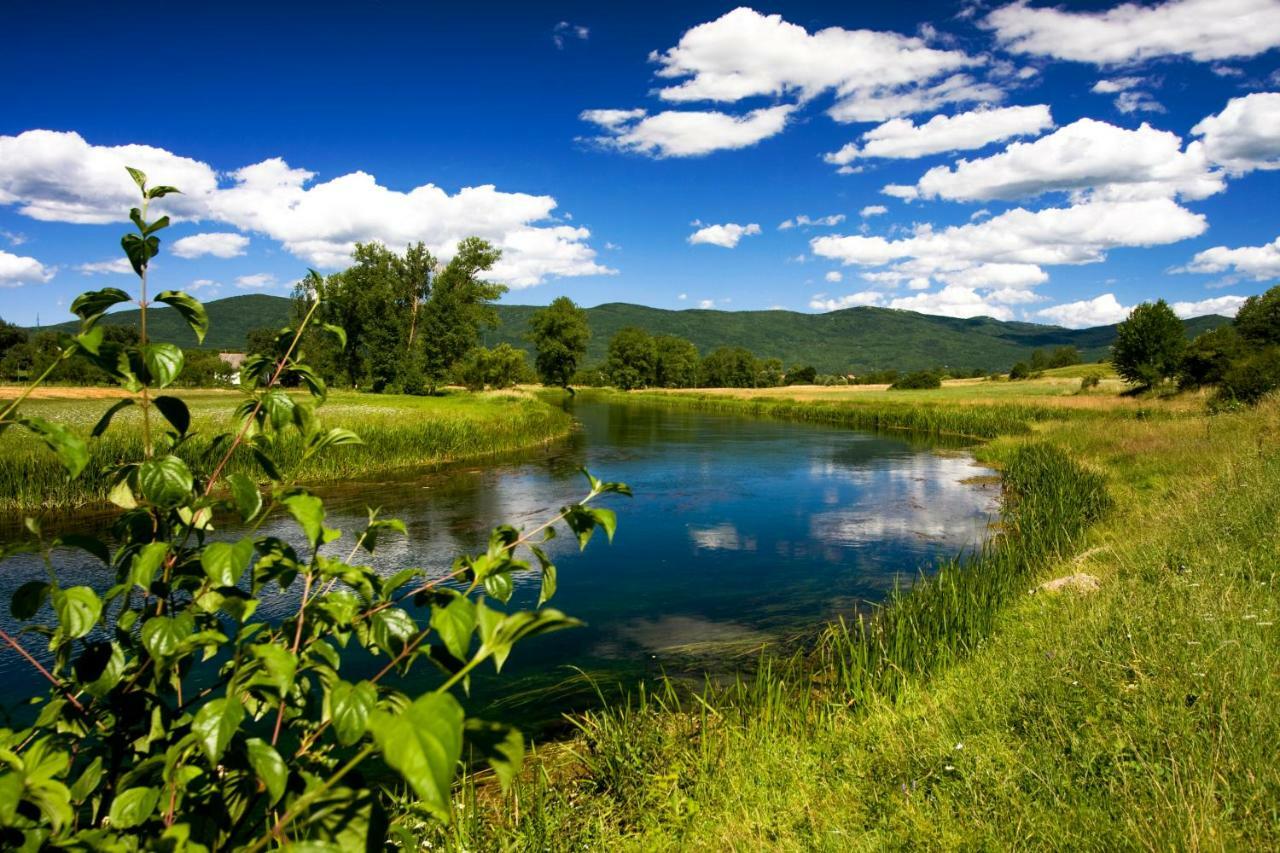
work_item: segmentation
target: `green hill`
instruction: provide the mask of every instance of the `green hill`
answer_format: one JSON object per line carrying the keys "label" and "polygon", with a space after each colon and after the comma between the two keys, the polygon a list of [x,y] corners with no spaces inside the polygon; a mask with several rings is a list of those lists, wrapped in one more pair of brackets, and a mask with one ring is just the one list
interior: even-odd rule
{"label": "green hill", "polygon": [[[786,364],[812,364],[822,373],[879,368],[918,369],[942,365],[957,368],[1005,369],[1037,349],[1074,344],[1089,362],[1104,356],[1115,335],[1115,325],[1076,330],[1053,326],[980,318],[960,319],[871,307],[859,307],[819,314],[779,311],[667,310],[625,303],[610,303],[587,309],[593,334],[587,361],[602,361],[611,335],[624,326],[638,326],[656,334],[673,334],[692,340],[704,354],[720,346],[743,346],[762,358],[779,357]],[[283,297],[246,294],[206,303],[212,325],[204,347],[235,352],[243,349],[246,332],[258,326],[277,327],[288,324],[290,301]],[[498,305],[502,326],[485,334],[486,346],[506,342],[529,350],[524,337],[534,306]],[[154,338],[194,347],[194,337],[171,308],[151,309],[148,325]],[[1205,316],[1186,321],[1189,337],[1229,321],[1224,316]],[[103,320],[110,323],[137,323],[137,310],[113,313]],[[51,328],[73,330],[74,322]]]}

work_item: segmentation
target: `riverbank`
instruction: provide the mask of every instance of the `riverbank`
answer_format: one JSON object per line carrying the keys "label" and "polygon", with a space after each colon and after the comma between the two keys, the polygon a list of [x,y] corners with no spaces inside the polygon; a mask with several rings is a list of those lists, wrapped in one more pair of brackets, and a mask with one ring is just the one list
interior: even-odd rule
{"label": "riverbank", "polygon": [[[301,464],[295,474],[301,482],[323,483],[408,468],[479,459],[555,440],[568,434],[574,428],[571,416],[560,408],[526,391],[475,393],[458,392],[434,397],[333,392],[319,413],[329,424],[350,429],[360,436],[364,444],[343,446]],[[104,502],[108,485],[104,470],[118,459],[138,458],[139,412],[134,406],[119,413],[105,437],[90,441],[91,461],[80,478],[70,483],[52,455],[23,430],[11,429],[0,435],[0,513],[70,509]],[[113,397],[125,396],[117,389],[50,388],[23,405],[23,413],[67,425],[86,438]],[[189,405],[195,437],[179,452],[198,470],[207,470],[201,463],[209,453],[209,439],[232,428],[232,410],[243,397],[234,391],[177,391]],[[246,452],[233,459],[231,468],[262,478]],[[9,389],[0,388],[0,400],[7,398]]]}
{"label": "riverbank", "polygon": [[[987,552],[966,570],[952,566],[890,607],[890,633],[855,643],[840,630],[829,631],[806,657],[766,663],[751,680],[693,702],[656,688],[627,704],[581,718],[575,742],[545,748],[500,809],[498,794],[482,779],[462,791],[467,807],[444,841],[474,849],[881,849],[885,847],[1121,849],[1269,848],[1280,844],[1280,774],[1273,757],[1280,734],[1279,571],[1280,405],[1209,417],[1184,400],[1130,403],[1102,394],[1086,415],[1027,417],[1022,403],[984,402],[1000,419],[962,413],[945,402],[945,391],[894,404],[888,414],[903,425],[912,404],[971,435],[990,432],[978,456],[1003,466],[1014,496],[1006,509],[1005,555]],[[778,416],[818,416],[804,399],[716,400],[706,394],[669,405],[713,405]],[[821,416],[861,425],[876,412],[875,404],[827,398]],[[1098,477],[1106,487],[1108,510],[1081,498]],[[1058,523],[1051,531],[1017,523],[1030,510]],[[1062,577],[1073,579],[1057,591],[1034,591]]]}

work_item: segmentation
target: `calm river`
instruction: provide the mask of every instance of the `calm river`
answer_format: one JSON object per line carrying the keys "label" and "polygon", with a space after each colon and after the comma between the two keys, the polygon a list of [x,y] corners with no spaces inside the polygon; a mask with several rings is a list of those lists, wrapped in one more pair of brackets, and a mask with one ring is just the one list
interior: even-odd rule
{"label": "calm river", "polygon": [[[458,553],[482,551],[492,525],[534,526],[586,492],[582,465],[599,477],[629,483],[636,497],[610,496],[604,504],[618,511],[618,531],[611,547],[599,532],[584,554],[568,534],[549,543],[559,569],[559,591],[552,605],[587,622],[586,628],[534,638],[516,649],[499,680],[481,675],[473,685],[474,702],[504,705],[504,713],[540,716],[585,702],[593,690],[579,670],[606,686],[654,672],[723,674],[749,666],[762,645],[784,643],[914,578],[921,569],[979,545],[998,509],[998,491],[967,451],[883,434],[695,411],[593,401],[583,395],[572,409],[581,426],[569,439],[501,462],[353,483],[326,489],[328,525],[346,530],[345,542],[363,525],[366,505],[407,522],[409,540],[389,539],[379,551],[377,565],[388,572],[415,565],[437,575]],[[102,568],[79,552],[66,552],[60,568],[64,583],[105,587]],[[0,652],[4,704],[36,686],[12,652]],[[15,558],[0,568],[2,601],[24,580],[43,577],[37,563]],[[530,571],[518,587],[512,606],[533,606],[537,598],[538,573]],[[297,607],[293,599],[272,602],[279,616]],[[297,539],[290,524],[263,531]],[[358,678],[363,662],[355,660],[345,678]],[[369,675],[386,660],[368,662]]]}

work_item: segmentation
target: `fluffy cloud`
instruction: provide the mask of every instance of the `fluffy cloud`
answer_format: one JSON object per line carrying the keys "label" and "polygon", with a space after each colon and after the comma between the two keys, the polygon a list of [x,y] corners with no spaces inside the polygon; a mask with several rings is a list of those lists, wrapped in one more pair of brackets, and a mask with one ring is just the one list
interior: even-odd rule
{"label": "fluffy cloud", "polygon": [[1007,306],[989,298],[985,298],[973,289],[956,285],[947,285],[938,291],[895,298],[876,290],[866,290],[838,297],[829,297],[825,294],[816,294],[810,299],[809,306],[815,310],[829,311],[862,306],[883,307],[943,316],[960,317],[988,316],[1004,320],[1013,319],[1013,313]]}
{"label": "fluffy cloud", "polygon": [[716,111],[666,111],[648,116],[644,110],[586,110],[579,117],[600,126],[607,132],[590,140],[602,146],[659,158],[701,156],[720,150],[746,148],[783,131],[795,107],[791,104],[760,108],[739,117]]}
{"label": "fluffy cloud", "polygon": [[698,307],[705,310],[713,309],[715,305],[714,300],[710,299],[704,299],[699,301]]}
{"label": "fluffy cloud", "polygon": [[679,82],[661,89],[658,96],[670,102],[716,101],[733,103],[752,96],[795,97],[804,102],[829,91],[837,93],[831,115],[841,121],[870,120],[865,115],[899,115],[914,111],[907,103],[941,98],[945,102],[999,99],[999,90],[974,91],[974,82],[953,79],[955,71],[982,63],[960,51],[933,49],[924,40],[893,33],[832,27],[810,34],[801,26],[783,20],[780,15],[764,15],[743,6],[685,32],[676,46],[651,58],[659,64],[658,77]]}
{"label": "fluffy cloud", "polygon": [[1099,80],[1090,90],[1098,94],[1114,94],[1130,90],[1145,83],[1145,78],[1139,77],[1122,77],[1118,78]]}
{"label": "fluffy cloud", "polygon": [[0,250],[0,288],[10,288],[17,287],[27,284],[37,284],[45,282],[52,278],[55,271],[46,267],[35,258],[16,255]]}
{"label": "fluffy cloud", "polygon": [[139,190],[125,170],[126,164],[147,173],[152,183],[178,186],[184,194],[167,196],[153,205],[176,219],[200,218],[205,212],[207,200],[217,189],[217,174],[206,164],[146,145],[92,146],[77,133],[33,130],[13,136],[0,136],[0,205],[16,205],[21,214],[43,221],[99,224],[126,221],[129,208],[139,205]]}
{"label": "fluffy cloud", "polygon": [[898,239],[861,235],[828,235],[810,241],[813,254],[849,265],[886,268],[862,273],[863,278],[889,287],[905,281],[911,289],[926,291],[934,281],[944,286],[941,291],[877,303],[888,306],[960,316],[990,315],[1001,319],[1012,315],[1006,306],[1039,301],[1032,288],[1048,279],[1042,266],[1096,263],[1104,260],[1108,251],[1116,247],[1161,245],[1200,235],[1207,227],[1204,216],[1190,212],[1168,198],[1139,201],[1097,201],[1036,211],[1017,208],[992,218],[937,230],[928,225],[917,225],[912,235]]}
{"label": "fluffy cloud", "polygon": [[824,276],[825,281],[832,283],[837,283],[843,281],[843,274],[839,271],[833,270],[827,272]]}
{"label": "fluffy cloud", "polygon": [[703,244],[714,245],[726,248],[735,248],[743,236],[756,235],[762,233],[759,225],[754,223],[743,225],[734,223],[706,225],[695,232],[687,239],[690,244]]}
{"label": "fluffy cloud", "polygon": [[792,219],[785,220],[777,226],[779,230],[788,230],[797,227],[831,227],[842,223],[847,217],[843,214],[835,214],[817,218],[811,218],[806,215],[800,215]]}
{"label": "fluffy cloud", "polygon": [[271,287],[275,285],[277,281],[274,275],[269,273],[258,273],[254,274],[241,276],[235,279],[236,286],[241,289],[262,289]]}
{"label": "fluffy cloud", "polygon": [[244,255],[250,239],[242,235],[233,233],[201,233],[177,239],[172,246],[173,255],[184,258],[196,258],[207,255],[222,258],[230,258]]}
{"label": "fluffy cloud", "polygon": [[127,258],[122,257],[95,262],[84,263],[77,265],[76,269],[85,275],[134,275],[133,269]]}
{"label": "fluffy cloud", "polygon": [[1162,104],[1158,103],[1149,93],[1138,91],[1126,91],[1120,93],[1115,100],[1115,106],[1118,111],[1125,114],[1140,112],[1162,113],[1166,111]]}
{"label": "fluffy cloud", "polygon": [[1046,104],[978,110],[951,116],[937,115],[919,126],[905,118],[893,119],[863,134],[861,148],[855,143],[848,144],[836,152],[825,155],[826,162],[836,165],[846,165],[860,158],[917,158],[948,151],[977,149],[993,142],[1017,136],[1035,135],[1053,125],[1050,109]]}
{"label": "fluffy cloud", "polygon": [[104,223],[122,220],[138,193],[124,169],[125,164],[143,168],[154,182],[177,186],[184,194],[168,196],[156,204],[173,217],[219,222],[277,240],[291,253],[313,265],[328,268],[343,266],[356,242],[378,240],[396,249],[419,240],[447,260],[461,238],[474,234],[494,243],[504,254],[492,277],[515,287],[534,285],[552,276],[580,276],[615,272],[596,261],[586,228],[548,224],[557,205],[553,197],[499,191],[491,185],[464,188],[452,194],[430,183],[402,192],[379,185],[373,176],[359,171],[315,183],[313,173],[274,158],[229,173],[230,185],[220,186],[216,173],[208,165],[147,146],[94,147],[76,133],[29,131],[14,137],[0,136],[0,205],[15,205],[21,213],[42,220],[83,223]]}
{"label": "fluffy cloud", "polygon": [[1246,297],[1233,295],[1225,295],[1198,301],[1190,301],[1174,302],[1171,307],[1179,317],[1186,318],[1209,315],[1215,315],[1234,316],[1242,304],[1246,301]]}
{"label": "fluffy cloud", "polygon": [[1138,201],[1096,201],[1063,208],[1048,208],[1033,212],[1020,207],[978,222],[937,230],[921,225],[912,236],[892,241],[878,236],[824,236],[811,240],[813,254],[851,264],[873,266],[908,258],[926,261],[944,269],[948,263],[989,263],[1050,265],[1094,263],[1103,260],[1109,248],[1160,245],[1200,235],[1207,228],[1204,216],[1190,212],[1167,198]]}
{"label": "fluffy cloud", "polygon": [[1224,166],[1233,173],[1241,173],[1257,169],[1269,170],[1280,169],[1280,92],[1253,94],[1243,97],[1231,99],[1220,114],[1207,117],[1192,128],[1192,133],[1201,137],[1209,159]]}
{"label": "fluffy cloud", "polygon": [[1124,320],[1131,309],[1120,304],[1112,293],[1105,293],[1093,299],[1062,304],[1037,311],[1036,315],[1059,325],[1071,328],[1082,328],[1113,324]]}
{"label": "fluffy cloud", "polygon": [[[1184,151],[1179,137],[1174,133],[1157,130],[1144,123],[1134,131],[1085,117],[1035,141],[1012,143],[1003,151],[986,158],[959,161],[954,167],[939,166],[929,170],[912,189],[918,197],[958,200],[1007,200],[1037,196],[1045,192],[1091,190],[1096,197],[1124,200],[1146,199],[1178,196],[1199,200],[1224,189],[1223,175],[1209,167],[1202,144],[1192,142]],[[885,187],[885,192],[910,197],[909,189]]]}
{"label": "fluffy cloud", "polygon": [[1258,280],[1262,280],[1280,276],[1280,237],[1271,243],[1261,246],[1253,246],[1233,248],[1218,246],[1197,253],[1189,264],[1178,271],[1201,273],[1216,273],[1231,272]]}
{"label": "fluffy cloud", "polygon": [[888,212],[888,208],[882,205],[869,205],[862,208],[859,212],[859,217],[866,218],[882,215]]}
{"label": "fluffy cloud", "polygon": [[1007,51],[1102,65],[1117,65],[1161,57],[1185,56],[1200,62],[1253,56],[1280,45],[1280,20],[1274,0],[1176,0],[1150,5],[1125,3],[1103,12],[1069,12],[1058,8],[1032,7],[1023,0],[993,11],[985,20]]}
{"label": "fluffy cloud", "polygon": [[884,295],[878,292],[869,290],[832,298],[827,298],[827,294],[814,294],[809,303],[810,307],[817,310],[829,311],[852,307],[865,306],[879,306],[884,300]]}

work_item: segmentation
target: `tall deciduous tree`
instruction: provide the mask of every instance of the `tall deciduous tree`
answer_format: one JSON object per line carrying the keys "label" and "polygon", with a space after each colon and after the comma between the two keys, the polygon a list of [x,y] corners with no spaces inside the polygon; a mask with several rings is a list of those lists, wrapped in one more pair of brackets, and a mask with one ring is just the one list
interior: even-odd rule
{"label": "tall deciduous tree", "polygon": [[622,390],[630,390],[654,385],[657,354],[653,337],[645,330],[635,327],[626,327],[619,330],[610,341],[605,370],[611,384]]}
{"label": "tall deciduous tree", "polygon": [[1112,363],[1118,374],[1130,383],[1145,388],[1152,387],[1175,375],[1180,367],[1186,344],[1185,329],[1181,321],[1163,299],[1153,303],[1144,303],[1134,308],[1127,319],[1117,327],[1116,339],[1112,346]]}
{"label": "tall deciduous tree", "polygon": [[535,365],[543,385],[569,388],[569,383],[586,351],[591,332],[588,324],[586,312],[567,297],[561,296],[552,301],[550,305],[533,313],[530,318],[528,340],[535,345],[536,352]]}
{"label": "tall deciduous tree", "polygon": [[654,340],[656,353],[655,384],[661,387],[672,388],[688,388],[697,386],[700,357],[696,346],[686,339],[672,335],[658,335]]}
{"label": "tall deciduous tree", "polygon": [[455,363],[477,344],[481,329],[496,327],[500,321],[491,304],[507,291],[507,286],[484,280],[481,276],[493,268],[501,256],[501,251],[482,239],[470,236],[461,241],[453,258],[436,277],[420,325],[424,368],[428,382],[433,389],[442,383]]}

